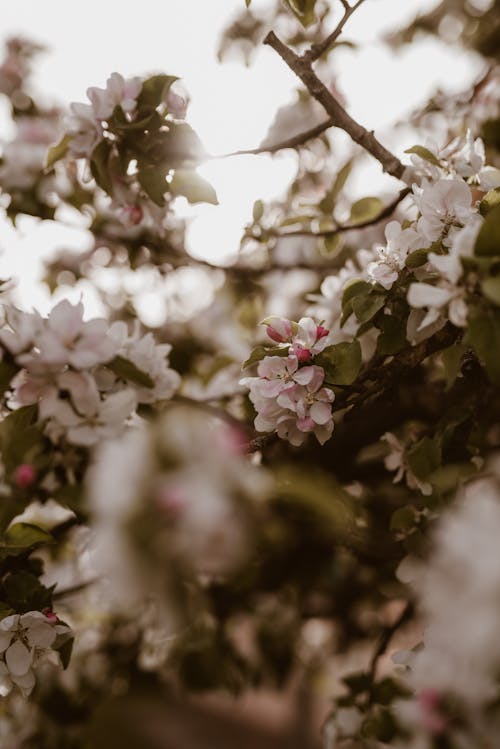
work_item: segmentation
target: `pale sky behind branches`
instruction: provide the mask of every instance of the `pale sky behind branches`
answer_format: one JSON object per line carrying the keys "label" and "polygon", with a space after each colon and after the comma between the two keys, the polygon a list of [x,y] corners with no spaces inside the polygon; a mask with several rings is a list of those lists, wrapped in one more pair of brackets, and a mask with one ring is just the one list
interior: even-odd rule
{"label": "pale sky behind branches", "polygon": [[[88,86],[104,86],[108,75],[115,70],[126,76],[163,72],[180,76],[191,98],[188,117],[210,154],[257,146],[264,136],[278,107],[291,102],[298,82],[273,50],[263,47],[248,68],[235,60],[220,65],[215,58],[220,32],[245,0],[143,0],[136,4],[88,0],[81,5],[60,1],[19,0],[2,5],[2,40],[16,33],[46,45],[50,49],[40,57],[34,79],[35,88],[55,102],[86,101],[85,92]],[[359,50],[340,49],[331,57],[333,70],[352,116],[377,134],[390,147],[390,124],[412,110],[439,86],[452,91],[460,90],[480,73],[480,61],[471,54],[457,54],[457,50],[433,39],[422,39],[396,55],[375,40],[387,30],[403,26],[419,12],[435,7],[437,0],[368,0],[350,20],[344,36],[360,44]],[[216,260],[236,254],[243,225],[250,220],[254,199],[268,200],[281,194],[294,172],[294,156],[290,151],[276,156],[247,156],[205,163],[199,171],[217,187],[220,206],[179,206],[181,214],[192,218],[188,232],[188,248],[194,254]],[[0,264],[0,275],[13,274],[21,280],[20,301],[45,311],[54,304],[45,288],[34,290],[33,282],[40,270],[34,255],[50,256],[56,246],[86,247],[88,235],[27,217],[20,220],[18,233],[3,223]],[[377,194],[378,189],[398,189],[398,183],[382,174],[379,166],[374,160],[351,186],[357,194]],[[257,12],[268,0],[253,0],[252,6]]]}

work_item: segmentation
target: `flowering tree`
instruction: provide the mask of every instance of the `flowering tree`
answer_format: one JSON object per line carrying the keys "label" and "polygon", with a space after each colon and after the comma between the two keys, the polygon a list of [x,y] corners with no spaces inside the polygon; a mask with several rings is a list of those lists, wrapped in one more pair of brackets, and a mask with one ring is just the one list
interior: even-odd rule
{"label": "flowering tree", "polygon": [[[416,138],[398,155],[352,117],[327,68],[362,1],[287,0],[257,11],[247,0],[221,41],[221,57],[232,46],[248,57],[263,42],[298,76],[299,99],[279,112],[266,140],[250,154],[295,149],[297,171],[284,197],[268,205],[257,200],[235,264],[222,269],[187,254],[183,223],[176,215],[176,199],[217,204],[216,191],[196,170],[207,154],[188,120],[187,97],[174,74],[129,78],[112,72],[105,89],[89,87],[88,102],[47,110],[30,84],[31,63],[40,50],[26,39],[11,39],[0,69],[0,91],[10,101],[15,137],[3,145],[0,174],[2,208],[13,225],[22,214],[60,222],[71,209],[93,240],[83,255],[62,251],[45,266],[50,289],[85,280],[93,285],[107,314],[89,320],[83,305],[60,300],[46,317],[17,307],[15,286],[3,281],[1,314],[0,725],[3,748],[159,747],[284,746],[438,749],[494,746],[500,731],[499,681],[500,561],[500,75],[497,64],[500,13],[497,4],[445,1],[388,42],[408,44],[419,29],[436,34],[450,16],[462,29],[461,41],[485,57],[484,72],[471,89],[454,96],[439,93],[411,117]],[[235,727],[230,715],[217,718],[190,695],[290,688],[297,699],[288,733],[279,738]],[[393,194],[350,201],[343,186],[368,153],[394,181]],[[130,280],[142,275],[170,310],[164,327],[148,330],[141,324]],[[324,679],[321,735],[310,713],[320,674]],[[333,147],[340,129],[351,138],[340,164]],[[195,283],[201,290],[189,313],[182,301]]]}

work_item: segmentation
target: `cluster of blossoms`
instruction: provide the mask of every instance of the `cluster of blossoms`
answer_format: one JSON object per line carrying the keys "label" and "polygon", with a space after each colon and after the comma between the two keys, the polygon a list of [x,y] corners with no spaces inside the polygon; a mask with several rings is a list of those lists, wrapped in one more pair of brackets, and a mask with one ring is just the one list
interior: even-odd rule
{"label": "cluster of blossoms", "polygon": [[57,649],[71,638],[71,630],[67,625],[60,623],[56,615],[52,613],[45,614],[39,611],[31,611],[21,615],[13,614],[0,620],[0,694],[5,695],[11,691],[13,686],[17,686],[24,696],[29,696],[35,684],[34,670],[38,664],[51,659],[58,661]]}
{"label": "cluster of blossoms", "polygon": [[168,366],[168,357],[171,347],[167,344],[156,344],[151,332],[142,337],[138,325],[131,334],[124,322],[110,324],[104,319],[83,320],[83,303],[74,305],[63,299],[44,320],[37,312],[27,313],[12,307],[5,308],[6,325],[0,330],[0,341],[21,369],[11,382],[13,407],[38,403],[39,419],[46,421],[45,431],[52,440],[57,441],[63,436],[72,444],[90,446],[102,438],[119,435],[139,404],[169,399],[178,387],[180,380],[179,375]]}
{"label": "cluster of blossoms", "polygon": [[[498,735],[498,713],[493,709],[498,693],[498,671],[500,664],[500,651],[497,637],[499,610],[498,588],[500,583],[498,534],[500,530],[499,478],[491,474],[469,484],[459,497],[457,504],[441,520],[434,539],[434,549],[427,564],[406,563],[405,578],[410,576],[412,585],[416,590],[426,625],[422,645],[412,651],[399,651],[392,658],[406,668],[406,679],[415,696],[412,700],[399,703],[397,712],[400,720],[416,734],[413,742],[403,744],[412,749],[430,749],[445,732],[452,746],[462,747],[482,744],[489,737]],[[492,465],[493,473],[497,472],[498,466]]]}
{"label": "cluster of blossoms", "polygon": [[385,244],[377,244],[370,250],[359,250],[354,261],[350,259],[335,275],[327,276],[321,284],[321,294],[308,297],[315,303],[308,310],[310,314],[319,315],[331,325],[333,342],[345,341],[357,334],[359,323],[354,314],[342,321],[342,296],[346,283],[353,278],[362,278],[389,292],[404,272],[411,273],[407,296],[410,312],[407,328],[407,337],[410,342],[431,334],[449,319],[455,326],[464,327],[467,319],[467,302],[468,284],[462,261],[473,256],[475,242],[485,219],[479,211],[479,204],[486,192],[500,187],[500,170],[486,165],[484,143],[468,131],[464,139],[456,139],[443,150],[433,145],[411,148],[413,165],[412,178],[417,179],[408,198],[408,211],[416,211],[416,218],[402,223],[393,219],[385,228]]}
{"label": "cluster of blossoms", "polygon": [[278,436],[289,441],[292,445],[301,446],[309,433],[313,433],[322,445],[329,439],[333,431],[332,404],[334,397],[334,391],[324,386],[325,372],[323,368],[313,363],[315,356],[323,351],[328,344],[329,330],[306,316],[297,323],[281,318],[270,318],[264,322],[268,337],[278,345],[277,355],[265,356],[259,363],[257,370],[258,377],[243,378],[240,383],[250,389],[249,396],[257,412],[255,427],[260,432],[277,432]]}
{"label": "cluster of blossoms", "polygon": [[73,102],[70,106],[72,114],[68,123],[68,132],[71,137],[69,146],[71,154],[77,158],[83,157],[88,158],[96,145],[104,136],[105,122],[113,113],[116,107],[120,107],[130,121],[136,109],[137,101],[142,85],[142,81],[138,76],[125,80],[121,74],[114,72],[109,78],[105,89],[91,87],[86,91],[91,104]]}
{"label": "cluster of blossoms", "polygon": [[[209,577],[224,575],[238,567],[248,556],[251,530],[249,504],[263,498],[269,487],[268,476],[262,468],[251,464],[245,455],[246,437],[236,425],[225,423],[194,408],[178,404],[170,406],[156,423],[130,430],[121,440],[107,441],[99,447],[89,481],[90,499],[94,520],[95,545],[99,568],[111,582],[111,594],[116,605],[128,611],[151,596],[161,602],[167,589],[172,591],[170,618],[177,604],[182,607],[174,582],[175,570],[188,568]],[[144,532],[149,540],[146,554],[143,543]]]}

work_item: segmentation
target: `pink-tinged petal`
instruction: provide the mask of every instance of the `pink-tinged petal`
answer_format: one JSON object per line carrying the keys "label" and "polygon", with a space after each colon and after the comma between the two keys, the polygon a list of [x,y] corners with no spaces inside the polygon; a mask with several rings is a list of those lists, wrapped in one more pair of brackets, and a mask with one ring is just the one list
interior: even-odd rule
{"label": "pink-tinged petal", "polygon": [[322,368],[315,366],[307,366],[302,368],[295,374],[294,379],[298,384],[305,386],[310,384],[317,375],[315,370]]}
{"label": "pink-tinged petal", "polygon": [[317,332],[318,325],[310,316],[299,319],[297,336],[296,337],[297,341],[301,343],[305,348],[312,347],[316,342],[318,337]]}
{"label": "pink-tinged petal", "polygon": [[315,397],[317,401],[321,401],[329,403],[333,402],[335,398],[335,393],[328,388],[322,388],[316,392]]}
{"label": "pink-tinged petal", "polygon": [[284,318],[272,317],[265,320],[263,324],[266,324],[266,332],[269,338],[275,342],[282,343],[289,341],[292,334],[292,328],[291,321]]}
{"label": "pink-tinged petal", "polygon": [[51,310],[48,319],[47,324],[50,330],[54,331],[57,335],[65,341],[72,341],[75,336],[80,332],[83,324],[83,314],[84,308],[81,302],[76,305],[72,305],[68,300],[63,300]]}
{"label": "pink-tinged petal", "polygon": [[267,380],[264,379],[259,381],[259,383],[255,385],[255,391],[258,396],[268,398],[276,398],[280,393],[283,389],[287,387],[286,383],[279,379]]}
{"label": "pink-tinged petal", "polygon": [[321,445],[325,444],[330,438],[333,432],[334,426],[333,420],[324,425],[316,425],[314,429],[314,433],[318,441]]}
{"label": "pink-tinged petal", "polygon": [[309,410],[310,416],[315,423],[321,425],[326,424],[331,418],[331,406],[325,402],[317,402],[313,403]]}
{"label": "pink-tinged petal", "polygon": [[53,627],[49,624],[41,622],[29,628],[26,635],[28,642],[31,647],[47,648],[51,646],[56,638],[56,634]]}
{"label": "pink-tinged petal", "polygon": [[25,696],[28,696],[32,690],[35,684],[35,677],[33,672],[30,668],[25,674],[21,675],[17,675],[11,674],[12,681],[20,688]]}
{"label": "pink-tinged petal", "polygon": [[13,636],[14,632],[7,630],[0,630],[0,653],[4,652],[8,648],[11,643]]}
{"label": "pink-tinged petal", "polygon": [[30,667],[32,662],[32,655],[29,650],[20,640],[16,640],[5,652],[5,660],[11,674],[15,676],[20,676],[26,674]]}
{"label": "pink-tinged petal", "polygon": [[315,426],[314,420],[309,416],[304,416],[306,417],[296,419],[296,424],[298,429],[303,432],[309,432],[313,430]]}
{"label": "pink-tinged petal", "polygon": [[282,391],[277,398],[277,403],[282,407],[294,411],[296,410],[297,400],[297,393],[296,395],[297,388],[296,386],[292,386]]}
{"label": "pink-tinged petal", "polygon": [[322,325],[318,325],[316,331],[316,339],[317,341],[324,337],[328,336],[329,334],[329,330],[323,326]]}
{"label": "pink-tinged petal", "polygon": [[276,356],[267,356],[259,362],[257,370],[259,377],[268,379],[272,379],[284,375],[287,371],[286,361],[284,358]]}
{"label": "pink-tinged petal", "polygon": [[311,350],[300,345],[302,344],[294,343],[291,348],[293,355],[297,358],[300,363],[306,363],[312,361],[313,356]]}
{"label": "pink-tinged petal", "polygon": [[308,391],[314,393],[320,388],[323,383],[325,375],[323,368],[318,366],[311,367],[314,369],[313,375],[310,382],[308,386]]}

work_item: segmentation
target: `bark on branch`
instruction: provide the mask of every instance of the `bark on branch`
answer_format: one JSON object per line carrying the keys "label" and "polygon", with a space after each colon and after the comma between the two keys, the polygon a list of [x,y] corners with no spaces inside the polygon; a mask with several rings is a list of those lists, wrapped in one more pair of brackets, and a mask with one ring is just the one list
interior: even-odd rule
{"label": "bark on branch", "polygon": [[280,56],[288,66],[302,81],[311,95],[322,105],[333,121],[334,126],[338,127],[348,133],[352,139],[381,163],[384,171],[398,179],[402,179],[405,168],[399,159],[382,145],[375,136],[373,131],[369,131],[353,119],[335,98],[312,69],[310,61],[299,56],[279,39],[272,30],[264,39],[264,43],[273,48]]}
{"label": "bark on branch", "polygon": [[345,0],[341,0],[344,7],[344,14],[335,29],[322,42],[312,45],[308,51],[303,55],[303,59],[311,63],[320,58],[335,42],[342,32],[343,28],[350,17],[359,7],[365,0],[358,0],[355,4],[351,6]]}

